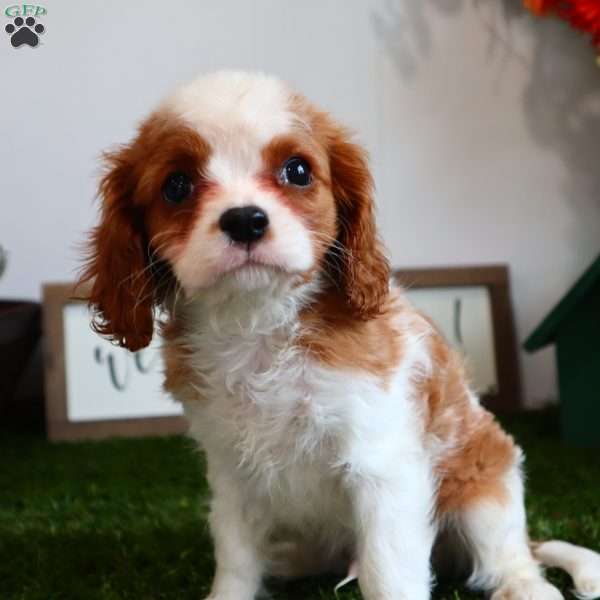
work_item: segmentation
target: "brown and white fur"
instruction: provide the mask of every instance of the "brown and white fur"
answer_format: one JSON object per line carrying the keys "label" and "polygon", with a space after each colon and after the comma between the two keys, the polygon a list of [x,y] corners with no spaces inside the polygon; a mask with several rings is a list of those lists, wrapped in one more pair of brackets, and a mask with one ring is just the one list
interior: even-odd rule
{"label": "brown and white fur", "polygon": [[[265,575],[293,577],[356,566],[361,593],[368,600],[424,600],[430,597],[432,549],[437,538],[447,541],[439,550],[446,562],[458,564],[467,556],[471,566],[469,586],[491,592],[495,600],[555,600],[563,596],[544,579],[538,561],[569,570],[582,597],[600,596],[600,556],[556,541],[537,546],[535,557],[530,550],[523,499],[522,452],[482,406],[468,386],[461,362],[428,319],[411,307],[400,288],[389,282],[389,266],[375,232],[372,183],[364,153],[343,128],[281,82],[261,74],[219,71],[178,89],[142,124],[134,141],[107,155],[108,169],[101,182],[102,218],[93,235],[84,279],[91,282],[90,304],[96,309],[95,329],[133,351],[150,343],[157,309],[162,309],[166,388],[184,407],[190,434],[206,453],[213,500],[210,521],[217,562],[211,600],[253,600]],[[254,243],[234,243],[218,225],[226,210],[250,205],[259,207],[270,219],[266,234]],[[194,184],[190,196],[176,206],[164,200],[163,181],[173,172],[185,172]],[[301,156],[310,166],[313,176],[308,186],[290,185],[281,174],[288,158]]]}

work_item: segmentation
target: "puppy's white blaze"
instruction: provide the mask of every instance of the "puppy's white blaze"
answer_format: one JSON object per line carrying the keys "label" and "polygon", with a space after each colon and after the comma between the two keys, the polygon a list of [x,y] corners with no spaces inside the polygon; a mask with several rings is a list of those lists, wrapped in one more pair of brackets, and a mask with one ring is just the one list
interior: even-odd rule
{"label": "puppy's white blaze", "polygon": [[178,116],[196,129],[212,145],[221,138],[224,132],[246,133],[257,145],[262,146],[276,136],[289,131],[295,118],[289,108],[291,92],[284,83],[272,77],[262,74],[231,71],[221,71],[198,78],[189,84],[182,86],[163,103],[163,107]]}
{"label": "puppy's white blaze", "polygon": [[243,179],[258,174],[261,168],[260,148],[245,144],[243,139],[240,135],[239,147],[231,148],[227,151],[223,148],[226,144],[215,141],[216,146],[215,151],[210,158],[206,167],[206,175],[209,180],[214,181],[227,190],[230,195],[237,194],[237,205],[245,204],[244,199],[250,196],[254,191],[244,189]]}

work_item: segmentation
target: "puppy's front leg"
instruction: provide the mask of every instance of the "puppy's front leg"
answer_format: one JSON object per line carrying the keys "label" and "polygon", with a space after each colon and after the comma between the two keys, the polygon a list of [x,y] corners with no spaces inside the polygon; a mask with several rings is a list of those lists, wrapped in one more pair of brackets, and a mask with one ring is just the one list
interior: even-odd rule
{"label": "puppy's front leg", "polygon": [[359,584],[365,600],[429,600],[431,587],[430,559],[434,536],[434,530],[431,520],[431,507],[433,488],[427,465],[417,461],[412,464],[393,465],[394,472],[384,476],[362,477],[356,483],[355,494],[358,540]]}
{"label": "puppy's front leg", "polygon": [[254,600],[261,584],[262,566],[257,554],[255,536],[244,507],[240,493],[235,483],[226,476],[211,482],[213,497],[210,519],[211,532],[214,539],[216,570],[211,592],[207,600]]}

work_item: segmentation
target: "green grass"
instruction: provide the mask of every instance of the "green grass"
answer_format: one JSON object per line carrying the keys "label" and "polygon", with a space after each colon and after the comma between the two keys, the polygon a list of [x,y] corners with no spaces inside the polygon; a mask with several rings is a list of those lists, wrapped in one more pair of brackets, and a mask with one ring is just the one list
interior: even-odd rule
{"label": "green grass", "polygon": [[[211,543],[206,524],[207,498],[203,459],[186,439],[178,438],[51,444],[36,434],[0,432],[0,600],[118,599],[199,599],[208,593],[213,567]],[[558,441],[553,413],[522,416],[505,422],[528,453],[528,506],[532,537],[542,539],[554,536],[599,549],[600,545],[600,452],[564,448]],[[334,579],[321,579],[271,586],[275,599],[333,599]],[[439,586],[434,596],[439,600],[464,600],[482,598],[454,585]],[[550,572],[551,579],[567,593],[571,582],[559,572]],[[339,600],[361,598],[353,583],[339,594]]]}

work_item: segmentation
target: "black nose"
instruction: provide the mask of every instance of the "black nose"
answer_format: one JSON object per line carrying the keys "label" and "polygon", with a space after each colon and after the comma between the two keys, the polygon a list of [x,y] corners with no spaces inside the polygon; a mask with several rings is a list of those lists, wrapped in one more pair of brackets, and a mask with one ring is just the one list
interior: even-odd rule
{"label": "black nose", "polygon": [[233,208],[228,210],[222,214],[219,221],[219,225],[222,231],[226,233],[233,242],[250,243],[258,240],[263,237],[267,229],[269,222],[267,215],[264,211],[255,206],[244,206],[246,207]]}

